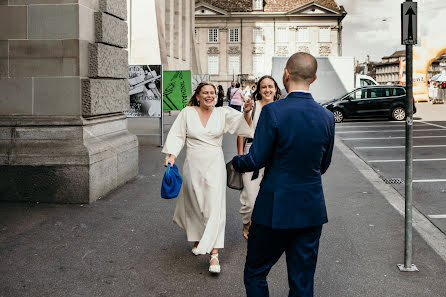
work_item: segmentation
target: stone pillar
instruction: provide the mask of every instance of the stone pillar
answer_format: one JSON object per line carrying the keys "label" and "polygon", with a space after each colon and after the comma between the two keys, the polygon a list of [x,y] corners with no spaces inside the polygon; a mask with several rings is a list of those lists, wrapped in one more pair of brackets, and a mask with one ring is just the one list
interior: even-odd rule
{"label": "stone pillar", "polygon": [[128,71],[126,6],[126,0],[0,0],[0,201],[32,201],[66,203],[88,203],[98,199],[138,174],[138,139],[127,131],[127,119],[121,112],[129,108]]}

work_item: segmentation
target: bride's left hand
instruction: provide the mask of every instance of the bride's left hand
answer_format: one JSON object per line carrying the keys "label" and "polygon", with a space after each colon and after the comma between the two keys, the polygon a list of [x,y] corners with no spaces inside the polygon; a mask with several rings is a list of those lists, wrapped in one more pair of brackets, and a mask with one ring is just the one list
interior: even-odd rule
{"label": "bride's left hand", "polygon": [[254,104],[254,101],[252,99],[248,99],[246,103],[244,105],[243,110],[245,113],[249,113],[253,108]]}

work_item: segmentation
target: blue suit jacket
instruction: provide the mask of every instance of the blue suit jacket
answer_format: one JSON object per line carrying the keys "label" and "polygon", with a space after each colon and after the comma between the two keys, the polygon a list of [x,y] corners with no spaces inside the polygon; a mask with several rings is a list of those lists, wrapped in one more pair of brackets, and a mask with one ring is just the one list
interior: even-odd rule
{"label": "blue suit jacket", "polygon": [[277,229],[302,228],[320,225],[328,222],[322,185],[321,174],[325,173],[330,164],[333,150],[335,125],[333,114],[316,102],[309,93],[299,92],[292,92],[285,98],[264,106],[259,118],[252,145],[248,154],[241,156],[235,156],[232,161],[234,168],[239,172],[246,172],[265,167],[265,172],[256,201],[252,216],[253,222]]}

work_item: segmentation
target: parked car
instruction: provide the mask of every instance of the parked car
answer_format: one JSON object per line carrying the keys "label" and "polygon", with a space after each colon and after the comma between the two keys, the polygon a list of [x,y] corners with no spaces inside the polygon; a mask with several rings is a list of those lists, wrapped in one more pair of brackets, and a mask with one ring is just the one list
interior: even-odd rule
{"label": "parked car", "polygon": [[[388,117],[399,122],[406,118],[406,110],[405,106],[406,94],[405,86],[395,85],[375,85],[358,88],[336,99],[323,103],[322,105],[333,112],[336,124],[347,118],[377,118]],[[415,101],[413,99],[413,113],[416,113]]]}

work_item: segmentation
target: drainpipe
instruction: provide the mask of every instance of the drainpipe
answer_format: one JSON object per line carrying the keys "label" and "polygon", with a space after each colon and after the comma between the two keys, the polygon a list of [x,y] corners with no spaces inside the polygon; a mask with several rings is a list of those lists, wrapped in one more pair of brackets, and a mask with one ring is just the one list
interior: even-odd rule
{"label": "drainpipe", "polygon": [[342,22],[339,18],[338,21],[338,56],[342,56]]}
{"label": "drainpipe", "polygon": [[273,56],[275,56],[276,42],[276,18],[273,18],[274,23],[273,28],[274,32],[273,37],[274,38],[273,41]]}
{"label": "drainpipe", "polygon": [[243,72],[243,18],[240,18],[240,73],[238,74],[242,74]]}

